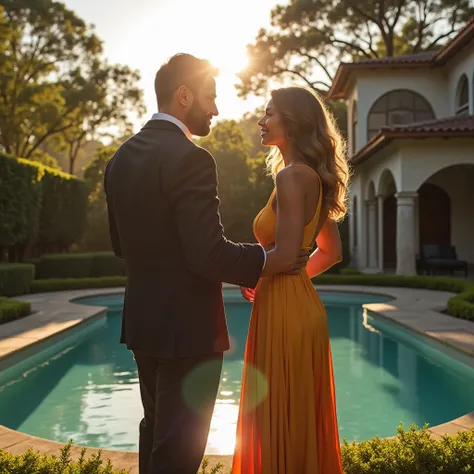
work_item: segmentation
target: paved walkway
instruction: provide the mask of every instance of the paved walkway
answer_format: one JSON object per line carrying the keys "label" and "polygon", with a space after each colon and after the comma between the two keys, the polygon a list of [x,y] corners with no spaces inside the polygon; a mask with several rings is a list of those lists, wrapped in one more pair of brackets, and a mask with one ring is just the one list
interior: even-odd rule
{"label": "paved walkway", "polygon": [[[98,322],[105,317],[106,308],[88,306],[71,303],[70,300],[80,297],[124,292],[121,288],[86,290],[28,295],[16,299],[32,302],[32,314],[25,318],[5,324],[0,326],[0,371],[18,362],[24,357],[35,353],[47,344],[58,341],[73,330],[82,329],[88,325]],[[319,288],[324,291],[360,292],[386,295],[395,299],[385,303],[364,304],[366,309],[442,344],[466,358],[468,362],[474,364],[474,359],[465,356],[474,356],[474,323],[454,318],[441,313],[452,293],[405,288],[325,285]],[[30,447],[44,453],[57,453],[63,444],[23,434],[0,426],[0,448],[12,453],[22,453]],[[137,454],[133,452],[103,450],[104,457],[111,459],[114,467],[127,469],[132,474],[138,474],[137,461]],[[431,428],[433,435],[438,437],[446,433],[451,434],[474,427],[474,411],[450,422]],[[230,468],[232,456],[208,456],[212,463],[220,461]],[[79,456],[81,448],[77,445],[73,449],[73,457]],[[88,448],[88,454],[95,453],[98,449]]]}

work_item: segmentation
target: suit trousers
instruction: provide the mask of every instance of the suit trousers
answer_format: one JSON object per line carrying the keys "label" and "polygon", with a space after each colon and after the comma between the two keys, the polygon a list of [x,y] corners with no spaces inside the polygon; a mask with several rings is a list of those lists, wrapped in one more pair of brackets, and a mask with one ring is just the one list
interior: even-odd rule
{"label": "suit trousers", "polygon": [[196,474],[203,458],[221,374],[223,356],[222,352],[188,358],[160,358],[134,351],[134,356],[138,369],[141,398],[144,410],[144,416],[140,423],[139,436],[139,474]]}

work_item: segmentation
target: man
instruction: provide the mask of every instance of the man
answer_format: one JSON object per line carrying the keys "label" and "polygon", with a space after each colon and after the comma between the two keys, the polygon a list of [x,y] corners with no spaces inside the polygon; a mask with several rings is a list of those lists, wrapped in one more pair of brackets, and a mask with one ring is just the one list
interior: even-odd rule
{"label": "man", "polygon": [[[155,87],[159,112],[135,135],[122,145],[107,166],[105,180],[111,240],[115,254],[125,259],[128,277],[124,303],[121,341],[133,352],[137,364],[144,417],[140,424],[139,463],[140,474],[196,474],[203,456],[219,382],[224,350],[230,349],[222,296],[222,281],[253,289],[261,275],[276,270],[272,252],[267,255],[261,246],[254,244],[235,244],[224,237],[218,210],[216,163],[208,152],[192,143],[192,135],[203,136],[209,134],[212,117],[217,117],[215,71],[208,62],[186,54],[177,54],[161,67],[156,76]],[[304,253],[295,267],[286,269],[296,271],[306,264],[308,256]]]}

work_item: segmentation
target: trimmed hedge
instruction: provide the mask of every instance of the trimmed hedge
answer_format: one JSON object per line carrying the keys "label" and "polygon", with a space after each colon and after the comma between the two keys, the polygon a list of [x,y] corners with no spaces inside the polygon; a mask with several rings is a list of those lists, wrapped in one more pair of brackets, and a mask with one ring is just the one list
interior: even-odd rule
{"label": "trimmed hedge", "polygon": [[40,257],[36,265],[36,274],[38,279],[63,278],[89,278],[115,276],[125,276],[125,261],[117,257],[111,252],[91,252],[89,253],[46,254]]}
{"label": "trimmed hedge", "polygon": [[58,279],[51,279],[37,280],[33,281],[31,288],[31,293],[36,293],[51,292],[71,290],[114,287],[121,287],[126,285],[126,277],[122,276],[110,276],[112,277],[92,278],[80,278]]}
{"label": "trimmed hedge", "polygon": [[426,289],[459,293],[473,289],[474,291],[474,282],[461,279],[446,277],[422,276],[383,275],[369,275],[365,274],[343,275],[332,275],[324,274],[314,278],[313,283],[317,284],[351,285],[386,286]]}
{"label": "trimmed hedge", "polygon": [[38,235],[41,209],[42,186],[41,181],[44,173],[43,169],[32,162],[18,160],[9,154],[0,153],[0,246],[8,246],[35,241]]}
{"label": "trimmed hedge", "polygon": [[[443,473],[450,474],[474,474],[474,430],[458,433],[452,436],[447,435],[438,440],[432,437],[425,426],[421,431],[414,426],[405,431],[402,425],[396,437],[391,439],[383,439],[375,437],[368,441],[348,443],[344,442],[341,451],[344,474],[426,474]],[[71,458],[72,441],[62,448],[59,456],[39,454],[31,449],[21,455],[12,455],[0,449],[0,472],[11,474],[55,474],[59,473],[78,474],[125,474],[126,471],[114,469],[110,461],[104,462],[101,452],[88,458],[84,447],[77,462],[73,462]],[[204,459],[199,474],[227,474],[220,462],[209,469],[209,460]]]}
{"label": "trimmed hedge", "polygon": [[462,319],[474,320],[474,288],[473,291],[469,291],[461,293],[455,296],[448,301],[448,308],[447,310],[449,314]]}
{"label": "trimmed hedge", "polygon": [[37,279],[64,278],[85,278],[90,277],[92,265],[92,255],[88,254],[47,254],[40,257],[38,262],[36,265],[36,273]]}
{"label": "trimmed hedge", "polygon": [[36,243],[66,247],[79,240],[85,228],[88,202],[88,188],[85,182],[76,177],[33,161],[17,158],[4,153],[0,153],[0,246],[11,247],[19,244]]}
{"label": "trimmed hedge", "polygon": [[[474,321],[474,282],[460,279],[425,276],[412,276],[414,277],[391,275],[320,275],[312,280],[315,285],[349,285],[392,287],[400,287],[426,289],[458,293],[448,301],[447,313],[454,317]],[[126,276],[116,276],[114,277],[54,279],[36,280],[32,283],[31,291],[35,293],[79,289],[97,288],[125,286],[126,282]]]}
{"label": "trimmed hedge", "polygon": [[35,275],[35,268],[33,264],[0,264],[0,295],[7,296],[13,296],[30,293],[31,285]]}
{"label": "trimmed hedge", "polygon": [[86,183],[76,177],[51,168],[42,166],[45,172],[42,181],[43,193],[38,240],[43,246],[52,244],[67,247],[81,238],[86,226],[88,199],[88,188]]}
{"label": "trimmed hedge", "polygon": [[[7,322],[19,319],[30,314],[31,310],[31,304],[27,302],[13,300],[5,297],[0,297],[0,325]],[[0,470],[0,472],[5,472],[3,471]]]}
{"label": "trimmed hedge", "polygon": [[324,274],[312,279],[315,286],[328,284],[335,285],[352,285],[390,287],[400,287],[425,289],[458,293],[448,301],[447,313],[454,317],[474,321],[474,282],[466,280],[445,277],[419,276],[381,275],[330,275]]}
{"label": "trimmed hedge", "polygon": [[113,252],[98,252],[93,254],[93,259],[91,272],[90,276],[93,277],[120,276],[125,276],[126,274],[125,260],[117,257],[115,255]]}

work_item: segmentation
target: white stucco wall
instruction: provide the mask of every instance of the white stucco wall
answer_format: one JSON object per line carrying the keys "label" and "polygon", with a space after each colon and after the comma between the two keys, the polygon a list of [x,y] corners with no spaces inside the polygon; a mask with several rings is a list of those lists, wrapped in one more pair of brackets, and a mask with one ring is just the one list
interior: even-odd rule
{"label": "white stucco wall", "polygon": [[390,172],[394,180],[397,191],[401,189],[401,179],[402,173],[401,166],[400,151],[398,143],[396,141],[380,151],[377,155],[373,157],[356,168],[356,173],[364,176],[364,185],[363,196],[365,200],[369,197],[370,183],[373,182],[375,186],[375,192],[376,196],[384,193],[384,181],[383,176],[386,171]]}
{"label": "white stucco wall", "polygon": [[430,139],[428,140],[416,140],[399,142],[402,164],[400,180],[400,190],[410,192],[417,191],[424,181],[440,170],[458,164],[474,164],[474,139]]}
{"label": "white stucco wall", "polygon": [[[350,227],[351,249],[350,248],[353,263],[358,267],[361,267],[361,263],[366,261],[366,248],[363,244],[366,240],[366,209],[364,202],[363,186],[365,181],[363,173],[358,173],[352,177],[350,188],[351,213],[349,223]],[[352,205],[354,202],[354,195],[357,199],[356,200],[357,208],[355,213]],[[354,248],[354,234],[357,233],[357,246]],[[356,214],[356,223],[354,218]],[[362,263],[362,267],[366,265]]]}
{"label": "white stucco wall", "polygon": [[[375,195],[380,194],[380,179],[386,169],[392,173],[398,190],[397,180],[400,181],[400,157],[396,144],[392,145],[383,150],[373,159],[361,164],[357,168],[351,182],[350,194],[352,203],[354,195],[357,197],[357,240],[358,244],[356,249],[355,262],[359,268],[365,268],[367,264],[367,246],[368,240],[367,229],[367,209],[366,202],[370,195],[371,182],[375,187]],[[351,234],[356,232],[352,227]],[[354,222],[350,221],[351,228]]]}
{"label": "white stucco wall", "polygon": [[456,248],[459,259],[474,263],[474,166],[467,168],[451,168],[445,169],[428,180],[429,183],[437,185],[446,191],[450,198],[451,202],[451,242]]}
{"label": "white stucco wall", "polygon": [[[370,183],[374,182],[377,195],[384,194],[386,181],[382,178],[387,171],[391,173],[395,182],[397,192],[417,192],[423,183],[428,182],[439,185],[448,192],[451,200],[451,243],[456,246],[459,258],[474,264],[474,140],[464,139],[431,139],[427,140],[396,140],[369,160],[357,167],[351,190],[351,195],[357,194],[359,223],[358,228],[358,242],[367,242],[367,219],[365,201],[369,195]],[[359,244],[357,258],[358,268],[364,268],[367,261],[367,248]],[[471,165],[467,167],[456,167],[456,165]],[[415,236],[416,242],[419,236]]]}
{"label": "white stucco wall", "polygon": [[[474,140],[462,139],[441,140],[434,140],[405,142],[401,147],[402,164],[402,188],[407,191],[417,191],[422,184],[427,181],[440,185],[447,191],[451,199],[451,243],[456,246],[459,258],[474,263]],[[462,164],[473,166],[466,168],[453,167]]]}
{"label": "white stucco wall", "polygon": [[369,111],[376,100],[386,93],[395,90],[404,89],[411,90],[420,94],[430,103],[437,118],[445,117],[451,115],[449,98],[446,92],[449,83],[446,75],[440,70],[415,69],[399,70],[394,69],[390,70],[379,69],[374,71],[365,71],[360,73],[356,82],[356,86],[358,101],[358,133],[357,148],[360,149],[367,143],[367,120]]}
{"label": "white stucco wall", "polygon": [[[351,202],[355,194],[357,198],[357,228],[353,228],[350,232],[357,232],[356,262],[359,268],[365,268],[367,263],[367,211],[365,203],[370,193],[370,183],[374,182],[376,195],[385,194],[386,186],[385,173],[390,172],[394,180],[397,192],[417,192],[423,183],[428,182],[441,186],[451,198],[451,243],[456,246],[459,258],[474,264],[474,139],[455,139],[447,140],[431,139],[429,140],[396,140],[367,161],[356,167],[351,187]],[[455,167],[462,164],[472,166],[464,167]],[[414,241],[418,240],[418,231]]]}
{"label": "white stucco wall", "polygon": [[450,111],[450,115],[454,115],[456,113],[457,103],[457,93],[460,80],[463,74],[467,75],[469,87],[469,114],[474,115],[474,44],[471,44],[460,54],[454,57],[452,61],[446,66],[449,76],[449,91]]}

